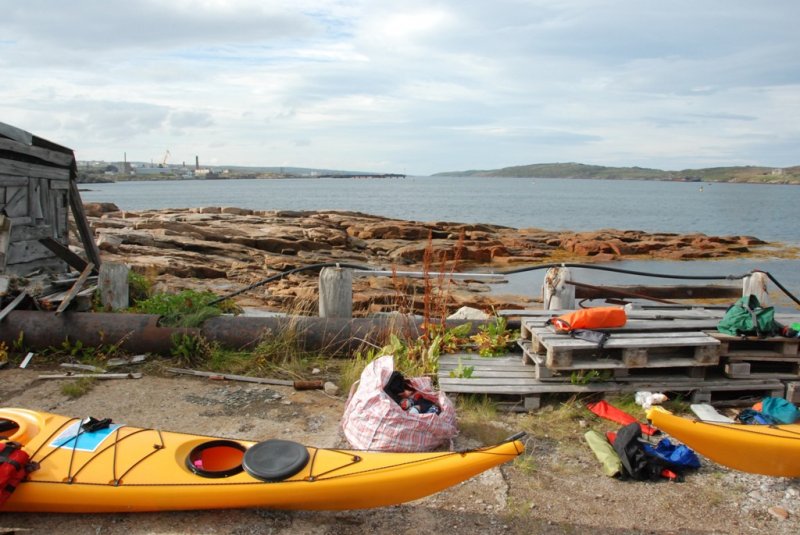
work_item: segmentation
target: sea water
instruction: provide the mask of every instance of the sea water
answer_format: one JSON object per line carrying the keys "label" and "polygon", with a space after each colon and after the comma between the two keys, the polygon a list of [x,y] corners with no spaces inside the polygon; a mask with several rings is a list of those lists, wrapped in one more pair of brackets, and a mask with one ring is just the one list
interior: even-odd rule
{"label": "sea water", "polygon": [[[112,202],[124,210],[226,206],[264,210],[347,210],[406,220],[487,223],[520,228],[585,231],[607,228],[676,233],[702,233],[710,235],[749,235],[771,242],[800,246],[800,230],[797,213],[800,208],[800,186],[751,184],[605,180],[486,177],[409,177],[403,178],[360,179],[326,178],[142,181],[80,185],[83,202]],[[613,263],[615,267],[644,271],[690,275],[724,275],[745,273],[753,269],[767,270],[794,294],[800,297],[800,261],[776,258],[678,262],[661,261]],[[541,284],[539,272],[511,276],[508,283],[497,288],[504,293],[527,293]],[[594,271],[586,279],[594,283],[651,284],[655,281],[604,274]],[[676,284],[680,282],[661,279],[661,283]]]}

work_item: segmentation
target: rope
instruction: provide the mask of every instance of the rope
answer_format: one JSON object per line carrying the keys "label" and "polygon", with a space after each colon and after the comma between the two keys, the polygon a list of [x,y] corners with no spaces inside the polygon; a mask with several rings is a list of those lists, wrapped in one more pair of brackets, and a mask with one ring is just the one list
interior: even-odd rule
{"label": "rope", "polygon": [[[659,278],[665,278],[681,280],[741,280],[754,273],[763,273],[789,298],[800,306],[800,300],[779,282],[771,273],[761,270],[755,269],[749,272],[737,275],[683,275],[647,272],[589,264],[573,263],[550,263],[496,272],[501,275],[510,275],[546,269],[565,267],[588,269],[632,275]],[[207,304],[213,305],[274,281],[281,279],[287,276],[305,271],[318,270],[327,267],[338,267],[362,270],[369,270],[374,268],[362,265],[334,262],[318,263],[289,270],[275,274],[234,292],[224,295],[213,300]]]}

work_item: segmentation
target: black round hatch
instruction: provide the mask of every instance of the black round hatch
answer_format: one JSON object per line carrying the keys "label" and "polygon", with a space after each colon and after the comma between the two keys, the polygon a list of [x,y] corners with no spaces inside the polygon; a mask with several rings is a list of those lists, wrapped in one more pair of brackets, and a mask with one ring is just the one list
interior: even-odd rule
{"label": "black round hatch", "polygon": [[298,473],[308,463],[309,453],[305,446],[295,442],[277,439],[272,439],[252,445],[245,453],[242,463],[245,471],[252,476],[263,481],[272,482],[282,481]]}

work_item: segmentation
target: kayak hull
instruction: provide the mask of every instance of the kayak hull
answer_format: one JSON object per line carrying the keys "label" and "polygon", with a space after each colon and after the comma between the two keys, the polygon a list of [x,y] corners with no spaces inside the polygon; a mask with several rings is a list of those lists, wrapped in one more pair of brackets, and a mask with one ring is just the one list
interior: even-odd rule
{"label": "kayak hull", "polygon": [[28,476],[0,509],[8,511],[53,512],[117,512],[249,508],[320,510],[362,509],[392,505],[424,497],[459,483],[493,467],[514,459],[525,450],[521,440],[512,440],[490,447],[461,452],[388,453],[325,449],[302,446],[308,453],[308,460],[296,473],[278,481],[264,481],[253,476],[241,466],[247,451],[260,443],[117,425],[92,433],[75,432],[80,429],[80,419],[21,409],[0,409],[0,419],[14,421],[19,428],[5,433],[6,438],[20,442],[40,468]]}
{"label": "kayak hull", "polygon": [[655,407],[646,414],[652,424],[706,457],[719,464],[741,471],[758,474],[782,477],[800,477],[800,425],[795,424],[783,425],[753,425],[702,421],[689,419],[677,416],[659,407]]}

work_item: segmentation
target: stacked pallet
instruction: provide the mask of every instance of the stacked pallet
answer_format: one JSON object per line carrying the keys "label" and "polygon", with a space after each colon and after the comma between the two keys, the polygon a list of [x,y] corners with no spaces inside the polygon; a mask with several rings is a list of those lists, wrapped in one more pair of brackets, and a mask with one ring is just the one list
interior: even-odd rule
{"label": "stacked pallet", "polygon": [[526,311],[521,320],[520,356],[486,359],[471,354],[440,357],[439,386],[446,392],[517,396],[519,408],[526,410],[539,407],[542,395],[650,391],[679,393],[695,402],[720,401],[732,397],[784,396],[785,387],[778,377],[750,375],[734,378],[723,376],[721,354],[731,351],[730,341],[722,341],[712,333],[724,312],[720,309],[680,308],[655,308],[629,311],[625,328],[605,330],[611,335],[602,348],[592,342],[557,333],[546,324],[549,318],[569,311]]}
{"label": "stacked pallet", "polygon": [[751,337],[745,338],[729,336],[719,333],[710,333],[714,338],[720,341],[720,353],[725,375],[731,379],[754,378],[768,378],[786,380],[800,380],[800,339],[779,337],[757,338]]}

